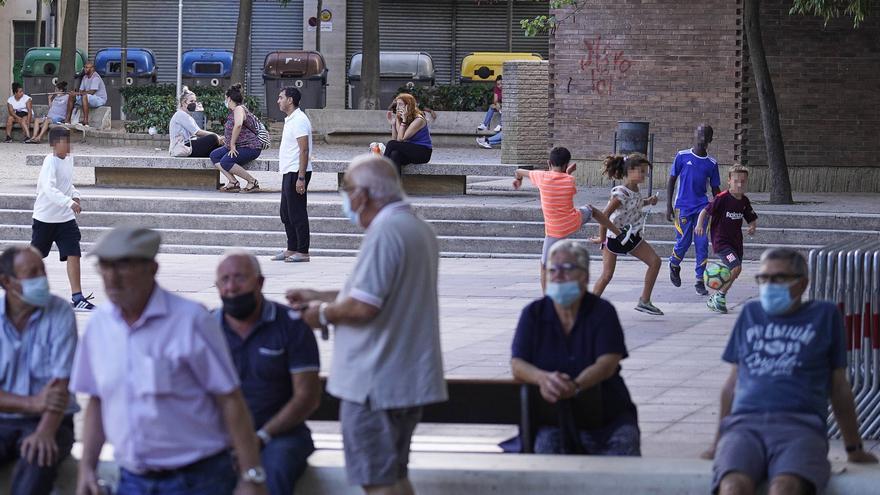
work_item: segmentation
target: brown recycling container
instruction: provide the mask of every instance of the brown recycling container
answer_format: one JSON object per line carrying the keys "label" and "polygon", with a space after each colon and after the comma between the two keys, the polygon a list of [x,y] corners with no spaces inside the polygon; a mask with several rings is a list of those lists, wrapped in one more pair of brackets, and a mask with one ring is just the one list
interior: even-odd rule
{"label": "brown recycling container", "polygon": [[292,86],[298,89],[302,94],[300,105],[302,109],[325,108],[326,102],[327,68],[323,57],[319,52],[311,51],[275,51],[268,54],[264,60],[263,77],[266,92],[267,114],[273,120],[282,121],[286,116],[275,103],[278,95],[284,87]]}

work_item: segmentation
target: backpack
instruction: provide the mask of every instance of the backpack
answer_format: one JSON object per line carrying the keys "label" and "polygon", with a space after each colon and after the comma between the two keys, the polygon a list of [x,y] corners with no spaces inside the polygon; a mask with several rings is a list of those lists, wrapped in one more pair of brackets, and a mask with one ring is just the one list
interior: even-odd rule
{"label": "backpack", "polygon": [[248,113],[251,120],[251,128],[260,142],[262,151],[271,148],[271,137],[265,125],[253,114],[249,112]]}

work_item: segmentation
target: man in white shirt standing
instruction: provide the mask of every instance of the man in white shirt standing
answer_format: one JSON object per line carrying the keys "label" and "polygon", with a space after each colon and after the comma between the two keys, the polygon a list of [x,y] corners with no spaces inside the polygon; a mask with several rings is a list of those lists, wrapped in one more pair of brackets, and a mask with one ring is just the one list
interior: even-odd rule
{"label": "man in white shirt standing", "polygon": [[80,196],[73,184],[73,159],[70,153],[70,134],[67,129],[60,127],[50,129],[49,140],[54,152],[45,158],[37,184],[37,194],[34,207],[31,245],[41,252],[44,258],[48,256],[53,242],[58,246],[60,261],[66,262],[67,270],[72,296],[71,303],[75,311],[92,311],[95,307],[90,301],[93,295],[86,297],[82,294],[80,270],[81,250],[80,246],[81,234],[76,221],[76,215],[81,213]]}
{"label": "man in white shirt standing", "polygon": [[307,189],[312,173],[312,167],[309,156],[312,150],[312,132],[310,120],[299,107],[301,92],[293,87],[285,87],[279,94],[277,102],[281,110],[286,113],[279,152],[279,171],[282,175],[282,192],[280,210],[280,216],[287,235],[287,245],[285,250],[272,257],[273,261],[298,262],[306,262],[310,260],[309,254],[310,236],[307,208]]}
{"label": "man in white shirt standing", "polygon": [[107,100],[107,94],[105,85],[101,77],[95,70],[94,62],[88,61],[84,66],[84,70],[79,89],[79,91],[71,91],[70,95],[76,97],[68,99],[68,106],[66,122],[71,122],[72,111],[75,105],[82,107],[81,125],[88,126],[90,108],[100,107],[106,104]]}

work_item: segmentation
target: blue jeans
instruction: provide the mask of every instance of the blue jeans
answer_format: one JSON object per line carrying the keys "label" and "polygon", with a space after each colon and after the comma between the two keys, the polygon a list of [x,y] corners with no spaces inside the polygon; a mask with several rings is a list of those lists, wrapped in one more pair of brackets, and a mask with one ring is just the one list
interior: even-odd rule
{"label": "blue jeans", "polygon": [[296,482],[306,469],[308,456],[315,450],[309,430],[304,428],[302,431],[275,437],[261,451],[261,461],[267,475],[267,487],[270,495],[282,494],[292,495]]}
{"label": "blue jeans", "polygon": [[702,281],[708,256],[708,234],[705,230],[702,236],[696,235],[694,231],[700,213],[700,209],[689,215],[682,214],[681,210],[677,209],[674,212],[674,224],[676,232],[676,241],[672,255],[669,259],[669,263],[674,266],[680,266],[682,260],[693,242],[696,256],[695,275],[697,281]]}
{"label": "blue jeans", "polygon": [[152,475],[140,475],[121,469],[120,481],[115,495],[232,495],[237,483],[237,477],[230,454],[226,451],[222,453],[206,458],[189,466],[165,473],[160,476]]}
{"label": "blue jeans", "polygon": [[490,125],[493,117],[497,113],[499,117],[499,120],[498,124],[501,125],[502,123],[502,113],[494,108],[490,106],[486,113],[483,123],[484,126],[488,128]]}
{"label": "blue jeans", "polygon": [[501,131],[492,136],[491,136],[487,139],[488,143],[494,146],[498,145],[502,143],[503,135],[503,131]]}
{"label": "blue jeans", "polygon": [[219,164],[227,173],[235,164],[243,165],[259,157],[262,150],[255,148],[237,148],[238,155],[235,158],[229,155],[229,149],[226,145],[213,150],[210,154],[210,159],[213,164]]}

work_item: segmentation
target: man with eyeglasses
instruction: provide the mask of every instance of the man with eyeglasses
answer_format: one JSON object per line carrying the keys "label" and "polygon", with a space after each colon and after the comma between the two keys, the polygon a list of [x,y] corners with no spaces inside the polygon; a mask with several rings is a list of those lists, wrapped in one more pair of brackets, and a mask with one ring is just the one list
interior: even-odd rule
{"label": "man with eyeglasses", "polygon": [[[78,495],[97,495],[101,493],[96,475],[98,457],[105,439],[113,444],[120,471],[119,494],[176,493],[199,495],[265,494],[266,475],[260,463],[258,442],[218,320],[200,305],[162,289],[155,281],[160,235],[145,228],[120,227],[102,237],[88,255],[98,257],[98,267],[110,304],[100,307],[89,322],[75,356],[70,390],[90,396],[83,421],[83,449],[77,491]],[[238,462],[238,480],[230,453],[230,442]]]}
{"label": "man with eyeglasses", "polygon": [[801,301],[808,284],[807,262],[801,254],[792,249],[778,248],[763,252],[760,271],[757,277],[761,300],[745,304],[732,332],[723,359],[733,365],[731,373],[721,392],[720,424],[715,444],[703,457],[714,457],[713,492],[723,494],[752,494],[765,479],[769,481],[768,494],[822,493],[830,477],[826,420],[829,400],[842,435],[849,463],[877,463],[877,458],[863,450],[852,392],[845,373],[846,361],[845,335],[841,314],[833,303],[822,301]]}

